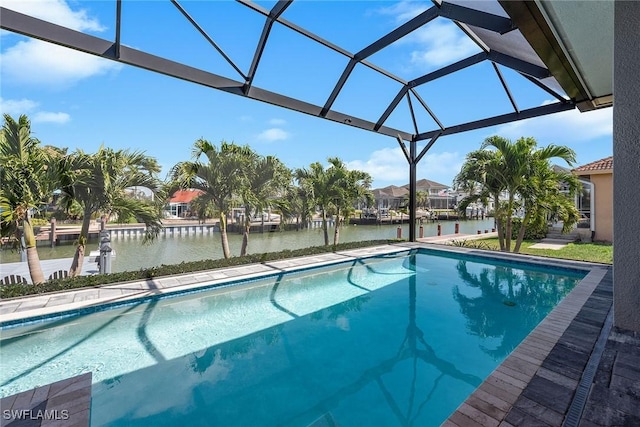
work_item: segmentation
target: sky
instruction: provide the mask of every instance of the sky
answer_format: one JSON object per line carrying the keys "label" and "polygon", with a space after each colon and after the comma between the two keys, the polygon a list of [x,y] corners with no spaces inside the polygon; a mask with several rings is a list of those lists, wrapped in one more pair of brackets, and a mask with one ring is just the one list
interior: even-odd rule
{"label": "sky", "polygon": [[[191,148],[197,139],[204,138],[217,145],[221,141],[246,144],[262,155],[275,155],[290,168],[308,167],[313,161],[325,164],[328,157],[340,157],[349,167],[371,173],[374,188],[408,183],[408,166],[396,139],[281,108],[3,31],[0,35],[0,109],[16,118],[25,113],[32,121],[32,132],[43,144],[95,152],[100,146],[141,151],[156,158],[162,167],[162,178],[176,162],[191,159]],[[427,178],[450,186],[467,153],[479,148],[484,139],[495,134],[514,140],[522,136],[535,137],[541,147],[549,144],[566,145],[577,153],[577,166],[612,155],[612,108],[585,113],[576,110],[440,138],[417,166],[418,179]],[[277,23],[272,30],[254,80],[253,85],[318,105],[323,105],[349,60]],[[240,81],[240,75],[217,53],[169,1],[123,0],[122,44]],[[325,1],[297,0],[281,16],[352,52],[357,52],[430,6],[431,2],[409,1]],[[513,111],[492,67],[487,61],[418,88],[418,92],[446,127]],[[481,51],[451,22],[438,18],[367,59],[371,62],[408,81]],[[265,18],[236,2],[202,0],[179,2],[244,73],[248,72]],[[115,1],[41,0],[0,0],[2,6],[111,41],[115,33]],[[331,109],[375,122],[395,96],[401,86],[359,63]],[[552,97],[507,68],[500,67],[521,110],[552,102]],[[407,104],[403,100],[384,125],[414,133]],[[435,130],[435,121],[414,105],[419,132]],[[276,1],[257,2],[268,10]]]}

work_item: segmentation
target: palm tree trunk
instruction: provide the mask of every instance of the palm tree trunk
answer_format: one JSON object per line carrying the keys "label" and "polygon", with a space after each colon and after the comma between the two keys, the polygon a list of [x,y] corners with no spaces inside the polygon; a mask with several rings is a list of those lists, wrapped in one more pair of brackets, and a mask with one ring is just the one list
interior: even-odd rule
{"label": "palm tree trunk", "polygon": [[513,205],[513,196],[511,193],[509,196],[509,200],[507,208],[506,216],[505,237],[505,251],[510,253],[511,249],[511,243],[512,227]]}
{"label": "palm tree trunk", "polygon": [[512,218],[508,215],[506,219],[505,230],[505,249],[503,249],[507,252],[511,252],[511,245],[512,223]]}
{"label": "palm tree trunk", "polygon": [[227,233],[227,229],[226,213],[221,210],[220,213],[220,223],[221,243],[224,257],[227,259],[230,258],[230,252]]}
{"label": "palm tree trunk", "polygon": [[501,211],[499,201],[499,193],[494,195],[494,216],[498,233],[498,237],[501,252],[505,250],[504,234],[504,230],[503,226],[504,226],[501,216]]}
{"label": "palm tree trunk", "polygon": [[81,274],[86,248],[86,243],[88,239],[88,235],[91,219],[91,210],[86,208],[83,217],[83,221],[77,246],[69,273],[69,277],[75,277]]}
{"label": "palm tree trunk", "polygon": [[524,217],[520,228],[518,234],[517,238],[513,252],[515,253],[519,253],[521,245],[525,235],[526,229],[530,220],[530,214],[527,212]]}
{"label": "palm tree trunk", "polygon": [[324,239],[324,245],[328,247],[329,242],[328,233],[327,221],[326,214],[324,207],[321,209],[322,213],[322,224]]}
{"label": "palm tree trunk", "polygon": [[[240,256],[244,256],[247,255],[248,243],[251,223],[248,215],[245,215],[244,228],[243,237]],[[244,212],[247,212],[246,208]]]}
{"label": "palm tree trunk", "polygon": [[23,222],[23,234],[25,242],[27,258],[27,262],[31,278],[32,284],[39,284],[45,281],[41,267],[36,245],[35,235],[28,215]]}
{"label": "palm tree trunk", "polygon": [[334,239],[333,244],[335,247],[338,243],[339,239],[339,220],[340,216],[339,212],[339,208],[338,207],[336,214],[336,220],[334,224],[335,228],[334,235]]}
{"label": "palm tree trunk", "polygon": [[497,214],[495,217],[496,226],[498,234],[499,243],[500,249],[500,251],[504,251],[505,246],[504,237],[504,225],[502,220]]}

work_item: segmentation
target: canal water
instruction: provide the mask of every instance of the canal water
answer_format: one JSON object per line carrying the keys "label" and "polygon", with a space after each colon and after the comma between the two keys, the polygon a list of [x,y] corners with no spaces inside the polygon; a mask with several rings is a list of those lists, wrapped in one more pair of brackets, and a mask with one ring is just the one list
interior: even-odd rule
{"label": "canal water", "polygon": [[[181,262],[209,259],[218,259],[223,257],[219,231],[209,234],[195,234],[160,237],[150,244],[142,244],[142,237],[122,237],[112,238],[112,247],[117,252],[112,264],[112,272],[131,271],[161,265],[177,264]],[[297,249],[314,246],[321,246],[324,242],[321,227],[296,231],[281,231],[250,234],[248,252],[253,253],[275,252],[286,249]],[[396,238],[398,225],[342,225],[340,229],[339,243],[346,242]],[[63,244],[55,247],[38,246],[40,260],[73,257],[76,247],[72,244]],[[479,230],[491,229],[493,225],[493,219],[460,221],[460,234],[474,234]],[[238,233],[229,233],[228,238],[232,256],[239,256],[243,236]],[[1,250],[0,255],[0,263],[20,262],[20,254],[11,250]],[[424,223],[424,237],[435,236],[437,232],[437,223]],[[441,221],[442,234],[454,234],[455,221]],[[88,251],[98,249],[98,240],[91,240],[88,245]],[[403,224],[402,229],[402,238],[408,238],[408,224]],[[333,228],[330,228],[330,242],[333,242]]]}

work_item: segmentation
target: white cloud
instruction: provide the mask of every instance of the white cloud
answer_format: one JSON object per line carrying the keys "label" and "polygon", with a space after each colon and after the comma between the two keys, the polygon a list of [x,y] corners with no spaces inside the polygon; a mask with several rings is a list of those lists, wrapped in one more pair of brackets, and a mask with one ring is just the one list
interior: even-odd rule
{"label": "white cloud", "polygon": [[3,77],[15,82],[24,84],[66,86],[95,75],[102,75],[121,68],[121,64],[63,47],[37,40],[31,40],[22,41],[4,50],[0,56]]}
{"label": "white cloud", "polygon": [[66,1],[62,0],[2,0],[2,6],[9,9],[41,19],[79,31],[89,31],[100,32],[106,29],[99,23],[97,19],[89,17],[87,11],[83,9],[76,11],[71,10]]}
{"label": "white cloud", "polygon": [[453,177],[460,172],[460,170],[464,162],[464,155],[457,152],[441,152],[439,153],[427,154],[418,165],[418,173],[420,178],[426,178],[447,185],[452,185]]}
{"label": "white cloud", "polygon": [[0,110],[2,114],[8,114],[12,116],[18,116],[22,114],[27,114],[32,111],[38,106],[37,102],[27,99],[16,100],[4,99],[0,97]]}
{"label": "white cloud", "polygon": [[[408,63],[415,67],[422,69],[430,69],[446,65],[469,56],[480,51],[479,47],[450,21],[443,19],[435,19],[426,25],[414,31],[396,42],[396,45],[410,46]],[[376,11],[380,14],[392,16],[396,26],[408,21],[434,5],[420,2],[408,1],[402,1],[389,7],[380,8]]]}
{"label": "white cloud", "polygon": [[23,114],[27,114],[33,123],[54,123],[63,124],[68,122],[71,118],[69,114],[62,112],[54,112],[42,111],[38,109],[39,103],[35,101],[27,99],[14,100],[8,99],[4,99],[0,97],[0,110],[2,114],[8,114],[15,118]]}
{"label": "white cloud", "polygon": [[[376,186],[385,186],[390,184],[401,185],[408,183],[408,164],[400,147],[395,148],[385,148],[372,152],[368,159],[345,162],[348,168],[360,170],[367,172],[371,175]],[[426,178],[446,184],[450,184],[453,178],[459,171],[464,159],[462,155],[457,152],[440,152],[442,153],[426,154],[418,165],[419,179]]]}
{"label": "white cloud", "polygon": [[383,15],[389,15],[393,16],[396,24],[401,24],[408,21],[428,9],[427,5],[423,3],[412,1],[401,1],[389,7],[378,8],[377,12]]}
{"label": "white cloud", "polygon": [[[120,69],[121,65],[115,62],[37,40],[29,39],[18,42],[14,46],[5,47],[0,55],[0,61],[2,65],[2,77],[19,84],[56,85],[66,86],[82,79]],[[2,0],[3,7],[79,31],[101,32],[107,29],[95,18],[91,17],[86,9],[72,10],[66,0]]]}
{"label": "white cloud", "polygon": [[418,45],[416,49],[412,50],[410,60],[413,65],[425,68],[429,68],[442,66],[464,58],[479,52],[480,48],[468,37],[451,22],[443,21],[434,21],[407,36],[407,42],[411,42]]}
{"label": "white cloud", "polygon": [[540,144],[545,145],[551,143],[562,145],[572,142],[578,142],[587,141],[602,137],[611,136],[613,131],[613,108],[608,108],[584,113],[580,113],[577,109],[507,124],[497,127],[495,134],[511,139],[530,136],[535,138]]}
{"label": "white cloud", "polygon": [[408,169],[407,162],[400,148],[385,148],[378,150],[372,152],[367,160],[356,160],[345,162],[348,169],[354,169],[364,171],[370,174],[374,181],[385,181],[402,183],[408,179]]}
{"label": "white cloud", "polygon": [[283,119],[277,119],[275,118],[270,120],[269,119],[268,123],[275,126],[280,126],[286,124],[286,121]]}
{"label": "white cloud", "polygon": [[70,115],[66,113],[60,112],[46,112],[42,111],[34,114],[32,121],[35,123],[53,123],[62,124],[67,123],[70,119]]}
{"label": "white cloud", "polygon": [[267,141],[271,142],[281,140],[285,140],[289,138],[289,133],[279,128],[271,128],[262,132],[258,135],[258,139]]}

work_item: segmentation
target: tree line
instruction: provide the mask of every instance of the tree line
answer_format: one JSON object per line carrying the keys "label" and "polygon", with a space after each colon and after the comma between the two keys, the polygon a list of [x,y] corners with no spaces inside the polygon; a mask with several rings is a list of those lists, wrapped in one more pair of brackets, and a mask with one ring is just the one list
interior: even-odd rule
{"label": "tree line", "polygon": [[[280,212],[283,218],[292,218],[305,225],[316,211],[320,212],[325,245],[329,245],[328,215],[345,216],[352,214],[354,204],[360,200],[367,202],[372,200],[370,174],[348,169],[343,161],[334,157],[328,159],[328,168],[316,161],[307,168],[289,169],[277,157],[260,155],[248,146],[223,141],[217,146],[204,139],[198,139],[192,147],[191,160],[178,163],[172,167],[166,180],[159,179],[160,168],[157,160],[139,151],[115,150],[102,146],[93,154],[79,149],[75,151],[44,145],[32,135],[30,121],[25,114],[16,119],[6,114],[0,136],[0,211],[2,237],[11,237],[26,251],[29,270],[33,284],[45,282],[37,251],[33,221],[52,200],[54,192],[59,192],[58,206],[66,212],[74,210],[82,214],[82,223],[75,253],[69,272],[70,277],[78,276],[82,270],[91,219],[99,214],[122,221],[130,218],[146,225],[144,242],[152,241],[162,228],[163,208],[173,193],[180,189],[193,189],[202,191],[192,204],[201,219],[216,215],[220,222],[221,243],[225,259],[231,257],[227,234],[227,220],[233,207],[243,207],[245,212],[241,256],[248,254],[251,218],[268,207]],[[127,190],[136,186],[149,188],[155,195],[150,199],[128,197]],[[339,243],[339,228],[337,220],[333,238],[334,246]]]}
{"label": "tree line", "polygon": [[[220,223],[220,235],[224,258],[231,257],[227,234],[227,219],[234,207],[244,207],[243,237],[240,256],[248,254],[251,218],[269,207],[300,224],[307,224],[316,212],[320,214],[325,245],[329,245],[328,216],[345,217],[352,216],[356,202],[372,204],[371,177],[367,172],[348,169],[343,161],[336,157],[328,157],[328,167],[317,161],[305,168],[289,169],[277,157],[260,155],[248,146],[223,141],[217,146],[202,138],[193,143],[191,160],[180,162],[172,167],[166,180],[159,179],[160,168],[156,159],[138,151],[115,150],[102,146],[94,153],[44,145],[32,135],[30,121],[25,114],[16,120],[6,113],[0,136],[0,212],[2,237],[12,236],[26,253],[32,283],[44,282],[37,251],[32,218],[51,202],[55,190],[59,192],[58,206],[66,212],[81,212],[82,224],[69,276],[78,276],[82,270],[91,219],[97,215],[105,215],[121,222],[130,218],[146,225],[144,242],[153,241],[162,227],[163,209],[172,194],[178,189],[196,189],[202,193],[191,203],[200,218],[217,216]],[[468,195],[457,206],[463,216],[470,203],[481,202],[486,206],[492,200],[501,250],[506,251],[519,251],[528,228],[545,226],[550,218],[562,220],[567,231],[580,219],[572,198],[581,188],[577,177],[569,172],[552,168],[549,159],[559,158],[571,165],[575,160],[575,153],[567,147],[552,145],[539,149],[534,138],[521,138],[513,142],[497,136],[486,139],[479,149],[468,154],[459,174],[454,178],[454,187]],[[136,186],[150,188],[155,197],[148,199],[129,197],[127,190]],[[339,243],[339,221],[335,221],[333,244]],[[429,199],[418,193],[418,205]],[[522,219],[514,220],[515,212],[523,212]]]}

